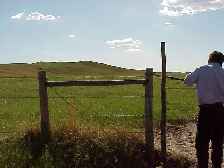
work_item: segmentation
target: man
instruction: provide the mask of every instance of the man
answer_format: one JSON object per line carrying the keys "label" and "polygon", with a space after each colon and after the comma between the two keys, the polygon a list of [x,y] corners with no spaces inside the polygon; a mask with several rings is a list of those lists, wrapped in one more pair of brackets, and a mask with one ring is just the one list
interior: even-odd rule
{"label": "man", "polygon": [[221,168],[223,152],[222,149],[223,143],[224,121],[224,69],[222,68],[222,64],[224,61],[224,57],[223,53],[217,51],[213,51],[213,52],[209,54],[208,65],[202,66],[198,68],[193,72],[187,75],[184,81],[185,84],[190,86],[196,84],[197,93],[198,97],[199,109],[197,124],[196,143],[196,150],[198,162],[198,168],[208,168],[208,157],[209,143],[211,140],[212,146],[212,156],[211,156],[213,168]]}

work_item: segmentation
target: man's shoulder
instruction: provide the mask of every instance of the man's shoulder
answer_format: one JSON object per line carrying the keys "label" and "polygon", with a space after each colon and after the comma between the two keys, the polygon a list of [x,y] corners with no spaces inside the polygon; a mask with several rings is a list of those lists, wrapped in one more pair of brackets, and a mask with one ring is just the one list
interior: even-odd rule
{"label": "man's shoulder", "polygon": [[202,71],[207,70],[212,68],[212,66],[208,64],[207,65],[203,65],[196,68],[195,71]]}
{"label": "man's shoulder", "polygon": [[216,66],[208,64],[209,65],[203,65],[195,69],[196,72],[200,74],[203,73],[203,74],[206,73],[212,72],[213,74],[213,72],[217,73],[222,74],[224,75],[224,69],[220,66]]}
{"label": "man's shoulder", "polygon": [[207,69],[211,67],[210,65],[206,64],[207,65],[203,65],[197,68],[198,69]]}
{"label": "man's shoulder", "polygon": [[208,65],[201,65],[203,66],[199,66],[194,69],[194,71],[192,71],[192,74],[200,74],[205,72],[209,70],[210,68],[210,66]]}
{"label": "man's shoulder", "polygon": [[202,71],[206,69],[208,69],[208,65],[201,65],[203,66],[199,66],[195,68],[193,72],[197,72]]}

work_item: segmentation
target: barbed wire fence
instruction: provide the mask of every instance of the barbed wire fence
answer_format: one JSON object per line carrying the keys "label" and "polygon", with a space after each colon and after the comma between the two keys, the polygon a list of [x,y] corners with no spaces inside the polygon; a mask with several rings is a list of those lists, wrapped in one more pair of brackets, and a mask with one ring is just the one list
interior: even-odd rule
{"label": "barbed wire fence", "polygon": [[[0,77],[1,85],[3,85],[0,90],[1,93],[0,96],[1,103],[0,104],[1,108],[0,119],[2,121],[0,134],[9,134],[14,131],[12,127],[9,123],[5,125],[4,127],[4,123],[8,123],[5,121],[11,119],[7,119],[7,115],[13,114],[9,111],[11,110],[16,112],[12,113],[21,113],[24,109],[23,115],[26,114],[26,119],[29,119],[29,114],[36,116],[36,122],[38,122],[39,112],[39,98],[37,84],[35,84],[38,78],[34,77],[23,77],[3,76],[5,77]],[[85,95],[67,95],[60,93],[57,89],[53,89],[54,94],[49,96],[50,101],[55,101],[51,104],[53,104],[53,109],[57,114],[57,110],[61,108],[57,107],[59,100],[65,104],[64,107],[69,107],[71,112],[73,108],[73,113],[77,113],[78,108],[76,104],[76,99],[105,99],[109,98],[109,100],[114,99],[130,98],[137,99],[143,99],[145,95],[135,95],[132,97],[129,95],[120,95],[116,96],[112,95],[97,96],[89,95],[91,96]],[[125,115],[123,112],[122,114],[102,112],[103,115],[95,114],[95,117],[117,118],[121,118],[123,117],[127,119],[127,117],[136,118],[142,118],[145,116],[142,114],[129,114]],[[190,87],[181,87],[169,86],[165,89],[172,91],[183,90],[193,90],[196,88]],[[182,81],[184,79],[170,76],[167,76],[168,79],[176,81]],[[32,88],[24,86],[31,80],[34,83]],[[34,104],[38,107],[31,109],[35,106],[33,106],[29,109],[25,104],[30,104],[28,103]],[[16,123],[11,125],[16,125],[17,128],[19,123],[14,117],[13,121]],[[154,76],[160,80],[160,75],[155,73]],[[19,94],[20,92],[24,92],[26,89],[26,94]],[[136,78],[142,78],[145,76],[136,76]],[[7,125],[11,128],[7,130]],[[13,83],[13,87],[12,85],[6,83]],[[23,87],[17,87],[17,84]],[[21,119],[20,122],[26,122]],[[64,109],[64,112],[69,109]],[[16,115],[22,117],[22,113],[21,116],[18,114]],[[10,102],[10,105],[7,103]],[[94,117],[94,114],[91,116]],[[6,82],[4,85],[4,81]],[[8,114],[6,115],[6,111]],[[72,114],[70,111],[70,115]],[[181,106],[181,104],[178,105]]]}
{"label": "barbed wire fence", "polygon": [[[37,90],[33,88],[26,87],[26,91],[24,90],[22,86],[26,85],[27,80],[28,80],[32,79],[32,83],[36,79],[32,77],[5,76],[1,76],[0,79],[0,130],[1,128],[0,135],[0,139],[1,139],[8,136],[9,135],[15,134],[21,130],[23,130],[21,129],[28,126],[27,120],[29,122],[33,122],[38,110],[37,108],[30,109],[24,104],[35,104],[35,102],[38,102],[38,97],[34,93],[38,91]],[[27,92],[24,94],[23,96],[23,92]],[[28,93],[33,93],[31,94],[26,94]]]}
{"label": "barbed wire fence", "polygon": [[[77,105],[76,99],[93,99],[97,101],[99,101],[103,99],[107,99],[107,101],[111,101],[111,99],[113,99],[117,101],[121,100],[125,98],[135,99],[138,98],[143,100],[144,98],[143,94],[141,97],[140,95],[136,96],[86,96],[84,97],[80,95],[74,96],[65,96],[63,95],[56,89],[51,88],[57,96],[64,104],[68,106],[69,107],[65,110],[69,112],[69,116],[75,118],[78,116],[74,116],[78,113],[79,109],[80,111],[84,111],[81,109],[81,110],[77,107],[76,103]],[[112,112],[108,112],[107,109],[103,108],[102,110],[99,110],[99,114],[94,112],[86,117],[86,119],[91,117],[91,120],[95,120],[96,123],[98,118],[103,118],[107,120],[111,120],[115,119],[113,127],[114,126],[116,126],[117,119],[122,117],[125,119],[130,118],[134,118],[143,120],[144,116],[144,114],[139,111],[138,114],[129,114],[131,113],[127,111],[129,110],[116,112],[116,110],[121,110],[115,108]],[[138,132],[140,131],[129,131],[130,132]],[[88,103],[88,101],[84,101],[86,102],[87,105]],[[116,114],[118,113],[123,113],[121,114]],[[94,104],[92,107],[94,108]],[[101,126],[99,126],[102,127],[103,130],[102,124]],[[110,105],[113,106],[113,104]],[[122,106],[119,107],[122,108]],[[142,131],[144,130],[141,131],[140,132],[144,132]],[[71,113],[76,113],[74,114]]]}

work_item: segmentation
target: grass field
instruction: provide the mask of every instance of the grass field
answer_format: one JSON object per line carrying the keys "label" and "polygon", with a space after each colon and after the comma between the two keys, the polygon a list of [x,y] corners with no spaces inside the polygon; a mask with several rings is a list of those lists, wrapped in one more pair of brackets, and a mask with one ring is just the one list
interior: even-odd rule
{"label": "grass field", "polygon": [[[0,123],[0,127],[3,133],[8,132],[9,134],[19,132],[25,128],[38,125],[39,121],[39,106],[38,89],[37,72],[41,69],[47,71],[48,80],[61,80],[84,79],[128,79],[143,78],[144,71],[131,70],[92,62],[79,62],[77,63],[47,63],[25,64],[18,64],[0,65]],[[84,126],[91,126],[103,128],[108,128],[121,127],[129,129],[139,129],[143,128],[144,100],[144,87],[140,85],[133,85],[131,86],[88,87],[61,87],[48,89],[49,97],[49,105],[51,124],[56,127],[65,123],[70,124],[76,122],[76,124]],[[192,120],[197,110],[195,93],[194,89],[185,87],[180,81],[168,80],[167,84],[168,108],[167,117],[169,121]],[[154,76],[154,90],[153,109],[155,121],[160,119],[160,79]],[[185,74],[176,73],[172,73],[168,75],[181,76],[182,78]]]}
{"label": "grass field", "polygon": [[[139,167],[147,167],[144,150],[145,150],[144,137],[133,134],[129,135],[129,131],[143,131],[144,105],[144,87],[140,85],[97,87],[60,87],[48,89],[50,118],[52,130],[52,138],[48,145],[43,147],[40,139],[38,127],[40,119],[37,74],[39,70],[45,70],[47,73],[48,80],[97,79],[140,79],[144,78],[144,71],[131,70],[92,62],[80,62],[76,63],[52,63],[18,64],[0,65],[0,162],[0,166],[8,168],[39,167],[51,168],[60,167],[103,167]],[[167,100],[168,110],[167,117],[169,122],[179,122],[192,120],[197,110],[195,92],[193,88],[186,88],[181,81],[167,80]],[[154,83],[153,112],[155,121],[160,120],[160,77],[154,76]],[[171,157],[171,167],[186,167],[189,162],[182,158]],[[183,77],[185,74],[177,73],[168,73],[176,77]],[[161,158],[158,152],[158,156],[157,161],[159,166]]]}

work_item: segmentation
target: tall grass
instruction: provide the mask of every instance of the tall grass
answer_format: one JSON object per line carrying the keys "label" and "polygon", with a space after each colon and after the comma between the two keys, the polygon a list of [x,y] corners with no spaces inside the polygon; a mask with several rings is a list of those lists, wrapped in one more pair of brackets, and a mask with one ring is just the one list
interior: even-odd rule
{"label": "tall grass", "polygon": [[[22,138],[13,140],[7,140],[4,144],[0,143],[0,165],[4,167],[17,168],[30,167],[37,168],[41,167],[48,168],[70,168],[74,167],[81,168],[103,168],[107,167],[122,168],[126,167],[133,168],[144,168],[148,167],[148,163],[146,149],[143,138],[136,134],[129,134],[124,130],[113,130],[101,131],[88,128],[84,129],[65,127],[56,130],[52,130],[52,136],[50,142],[46,145],[42,144],[38,129],[32,129],[26,132],[26,133]],[[169,155],[167,168],[182,168],[189,167],[191,163],[185,158],[180,156],[176,157]],[[159,152],[155,151],[156,166],[161,166],[161,156]]]}

